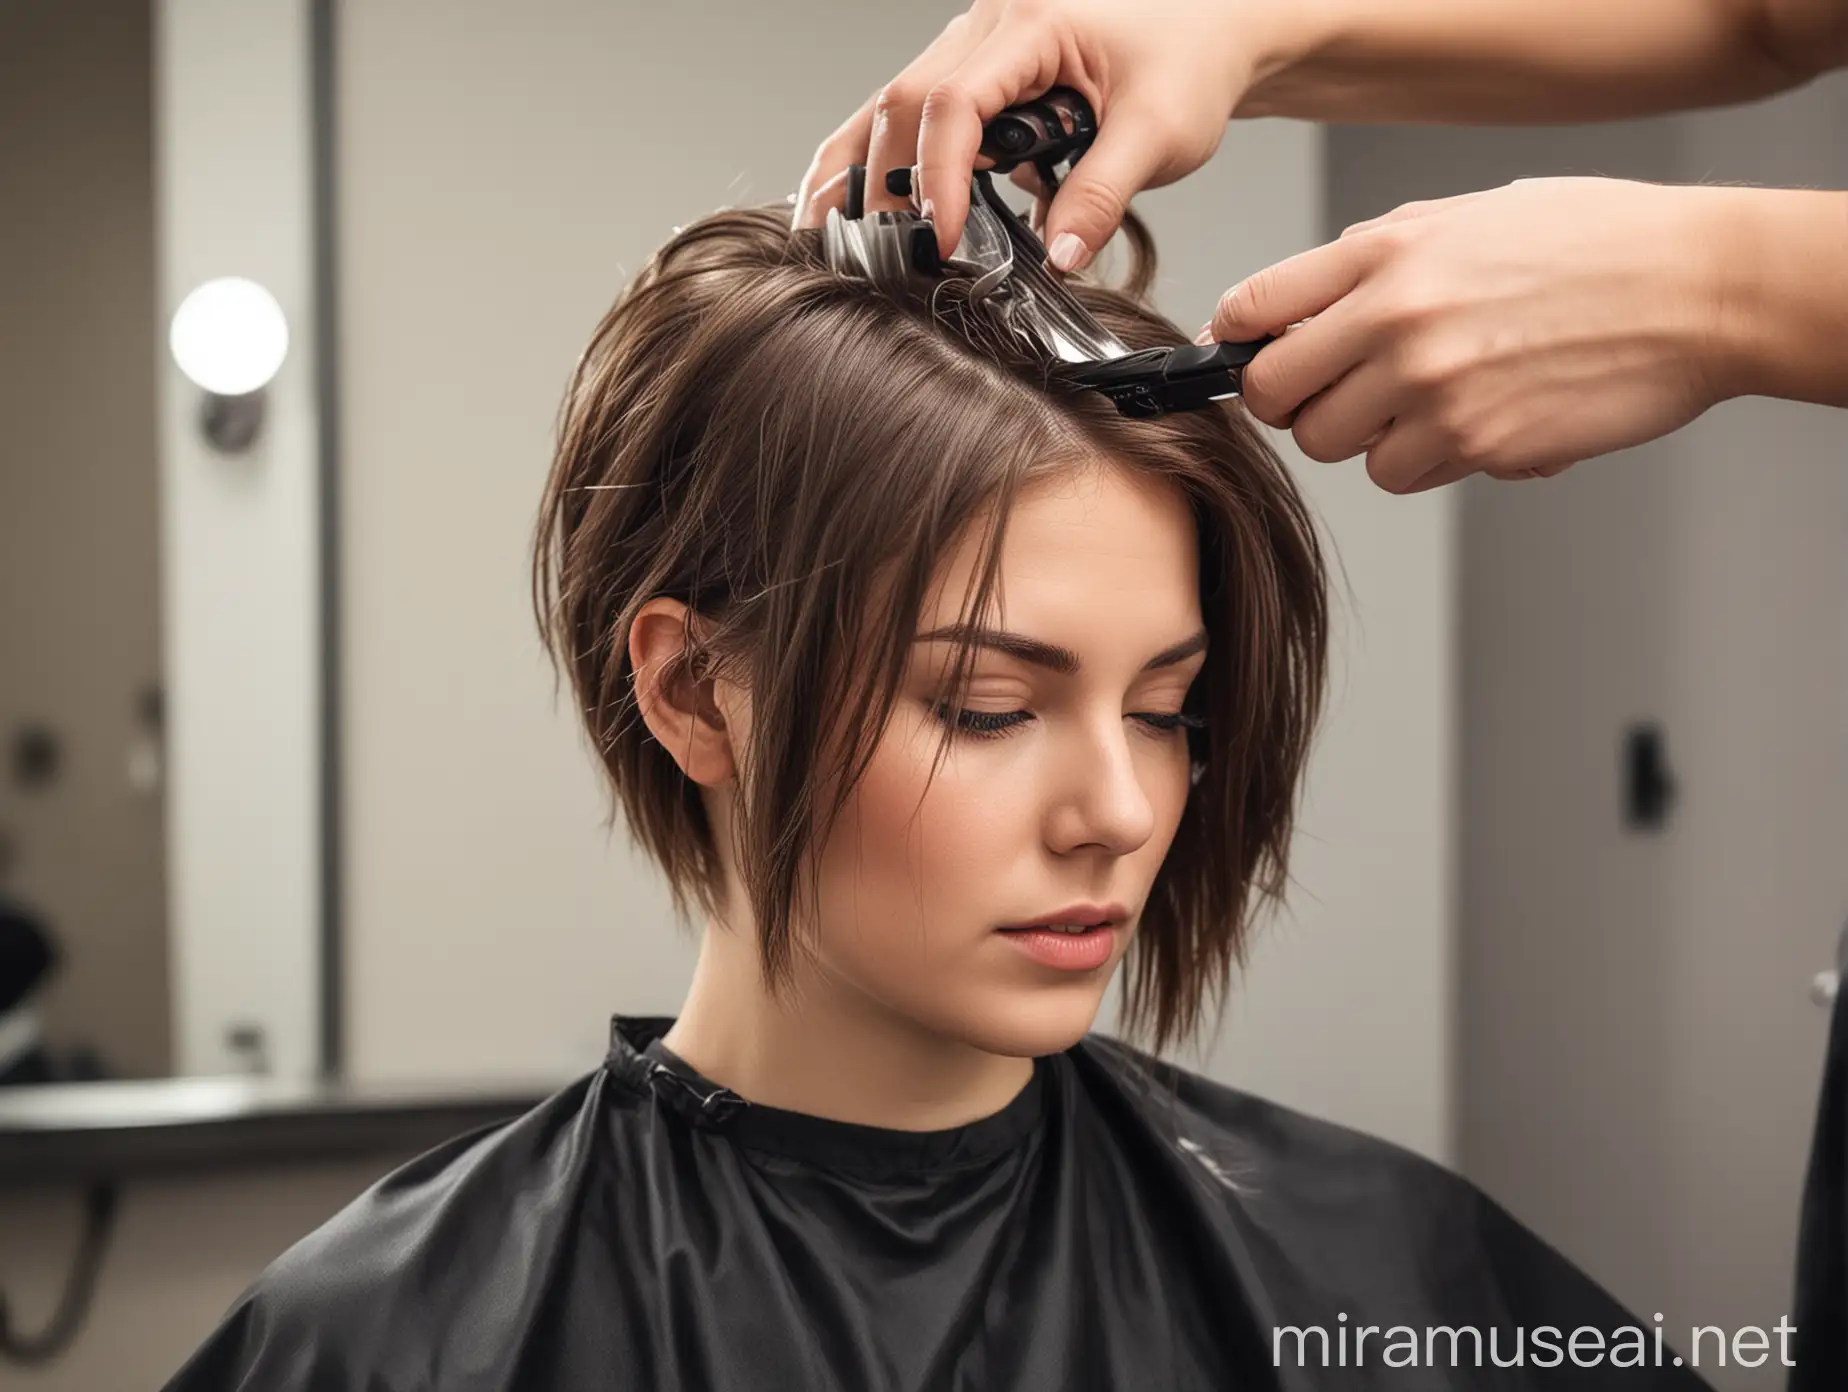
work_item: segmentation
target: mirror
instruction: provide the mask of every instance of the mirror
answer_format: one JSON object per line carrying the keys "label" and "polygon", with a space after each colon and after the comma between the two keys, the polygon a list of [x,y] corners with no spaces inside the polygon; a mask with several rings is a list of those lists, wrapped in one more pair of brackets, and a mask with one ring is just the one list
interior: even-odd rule
{"label": "mirror", "polygon": [[321,385],[316,356],[315,117],[312,7],[106,0],[76,8],[49,0],[17,0],[0,9],[0,185],[12,214],[0,222],[0,442],[0,1083],[0,1087],[209,1074],[307,1078],[332,1067],[332,1038],[322,1027],[328,769],[324,677]]}
{"label": "mirror", "polygon": [[147,5],[108,4],[81,16],[67,6],[30,3],[6,7],[0,51],[0,182],[13,209],[34,211],[0,223],[0,361],[0,409],[7,461],[0,483],[0,703],[0,1085],[89,1076],[157,1077],[172,1070],[172,997],[168,953],[158,505],[155,222],[151,18]]}

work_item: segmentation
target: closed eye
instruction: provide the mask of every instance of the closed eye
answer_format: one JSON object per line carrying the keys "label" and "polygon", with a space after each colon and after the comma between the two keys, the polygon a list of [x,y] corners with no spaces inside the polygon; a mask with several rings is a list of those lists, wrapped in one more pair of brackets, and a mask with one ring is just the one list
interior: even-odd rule
{"label": "closed eye", "polygon": [[1187,712],[1167,713],[1142,712],[1133,714],[1132,718],[1143,721],[1152,728],[1165,732],[1169,732],[1180,729],[1201,730],[1205,728],[1207,723],[1204,717]]}
{"label": "closed eye", "polygon": [[[953,710],[945,701],[932,704],[932,713],[941,722],[952,725],[960,733],[977,738],[998,738],[1034,719],[1029,711],[989,712],[985,711]],[[1188,712],[1132,712],[1127,718],[1138,720],[1153,733],[1167,734],[1181,730],[1202,730],[1208,722],[1202,717]]]}

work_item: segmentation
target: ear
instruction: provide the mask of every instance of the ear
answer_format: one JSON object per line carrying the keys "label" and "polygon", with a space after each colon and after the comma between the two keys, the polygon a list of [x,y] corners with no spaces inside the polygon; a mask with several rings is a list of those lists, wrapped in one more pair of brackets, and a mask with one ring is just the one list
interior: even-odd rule
{"label": "ear", "polygon": [[650,732],[694,783],[709,787],[729,782],[737,773],[738,752],[733,745],[740,732],[726,708],[737,704],[739,692],[729,684],[688,671],[684,655],[690,638],[689,625],[697,626],[697,617],[680,601],[658,596],[642,605],[629,631],[628,645],[639,711]]}

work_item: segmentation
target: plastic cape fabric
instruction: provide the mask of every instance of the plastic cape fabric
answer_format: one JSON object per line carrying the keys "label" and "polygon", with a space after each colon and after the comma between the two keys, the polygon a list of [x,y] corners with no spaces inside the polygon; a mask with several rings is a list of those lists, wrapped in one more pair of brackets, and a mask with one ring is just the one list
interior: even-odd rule
{"label": "plastic cape fabric", "polygon": [[[1653,1330],[1461,1178],[1394,1146],[1168,1068],[1098,1036],[1037,1062],[1033,1081],[1002,1111],[955,1130],[908,1134],[759,1107],[705,1080],[658,1044],[670,1021],[618,1019],[606,1064],[515,1122],[458,1138],[393,1173],[273,1263],[171,1383],[167,1392],[541,1392],[545,1389],[788,1389],[806,1392],[1270,1389],[1698,1389],[1707,1385],[1649,1349],[1647,1367],[1575,1366],[1562,1341],[1578,1328]],[[1384,1366],[1386,1329],[1414,1330],[1416,1366]],[[1524,1366],[1474,1366],[1471,1329],[1510,1360],[1522,1328]],[[1461,1368],[1438,1333],[1431,1367],[1427,1329],[1461,1329]],[[1278,1366],[1275,1329],[1304,1329],[1307,1368],[1286,1333]],[[1354,1339],[1360,1326],[1376,1326],[1357,1366]]]}
{"label": "plastic cape fabric", "polygon": [[1848,1386],[1848,982],[1844,982],[1834,1002],[1825,1066],[1802,1205],[1794,1316],[1797,1330],[1792,1351],[1796,1365],[1788,1384],[1789,1392],[1839,1392]]}

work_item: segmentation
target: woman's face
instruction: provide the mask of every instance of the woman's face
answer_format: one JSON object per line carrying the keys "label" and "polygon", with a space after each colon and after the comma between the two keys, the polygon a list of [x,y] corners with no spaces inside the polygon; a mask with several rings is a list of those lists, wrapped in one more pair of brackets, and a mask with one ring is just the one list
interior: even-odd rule
{"label": "woman's face", "polygon": [[[945,705],[954,645],[930,633],[953,624],[973,576],[978,538],[966,538],[939,566],[890,723],[820,856],[818,966],[828,985],[926,1030],[1002,1055],[1035,1056],[1067,1048],[1088,1030],[1176,832],[1191,786],[1187,735],[1174,719],[1204,662],[1195,529],[1186,501],[1173,485],[1095,463],[1041,479],[1022,494],[1010,517],[1000,560],[996,613],[983,628],[1005,633],[1015,650],[981,645],[960,717]],[[1008,931],[1009,925],[1063,918],[1116,915],[1113,925],[1081,935]],[[928,777],[947,720],[955,727],[943,764]]]}

